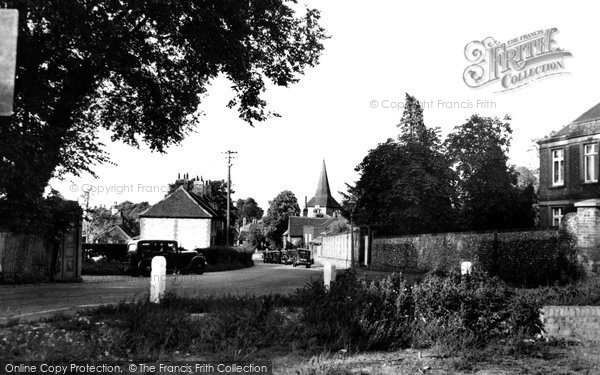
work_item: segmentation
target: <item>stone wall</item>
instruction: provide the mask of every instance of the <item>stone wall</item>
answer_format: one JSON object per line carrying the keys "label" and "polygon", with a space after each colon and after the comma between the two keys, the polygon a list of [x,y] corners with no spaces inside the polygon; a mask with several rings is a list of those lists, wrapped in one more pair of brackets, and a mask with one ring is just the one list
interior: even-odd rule
{"label": "stone wall", "polygon": [[541,318],[546,336],[551,338],[562,339],[589,340],[600,340],[600,306],[544,306],[542,311]]}

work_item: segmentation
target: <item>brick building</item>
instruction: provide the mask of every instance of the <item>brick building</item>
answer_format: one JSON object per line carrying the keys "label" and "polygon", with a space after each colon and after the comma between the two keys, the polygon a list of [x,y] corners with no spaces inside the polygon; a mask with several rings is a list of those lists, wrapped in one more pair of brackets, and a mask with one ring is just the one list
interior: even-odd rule
{"label": "brick building", "polygon": [[576,210],[575,204],[581,201],[600,198],[599,170],[600,114],[600,103],[599,103],[557,132],[539,141],[540,169],[540,185],[538,193],[539,205],[539,222],[541,227],[557,227],[561,224],[565,214]]}

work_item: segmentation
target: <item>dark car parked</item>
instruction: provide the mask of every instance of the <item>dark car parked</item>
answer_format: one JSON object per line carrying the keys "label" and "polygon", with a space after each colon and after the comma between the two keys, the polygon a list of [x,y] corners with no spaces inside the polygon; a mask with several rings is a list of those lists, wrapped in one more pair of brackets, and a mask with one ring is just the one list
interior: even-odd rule
{"label": "dark car parked", "polygon": [[292,264],[295,267],[299,265],[304,265],[307,267],[305,268],[310,268],[313,263],[314,265],[314,259],[312,258],[312,254],[311,250],[305,249],[297,249],[295,255],[294,260]]}
{"label": "dark car parked", "polygon": [[203,274],[206,266],[206,261],[204,257],[196,251],[186,250],[178,247],[177,241],[161,240],[135,240],[128,243],[127,260],[127,271],[135,275],[150,276],[151,268],[152,258],[156,256],[164,256],[166,260],[166,264],[167,272],[174,272]]}
{"label": "dark car parked", "polygon": [[287,249],[289,250],[284,250],[282,256],[282,263],[285,264],[293,264],[296,256],[296,249]]}
{"label": "dark car parked", "polygon": [[263,253],[263,262],[266,263],[277,263],[277,264],[281,263],[282,257],[282,252],[279,250],[265,250]]}

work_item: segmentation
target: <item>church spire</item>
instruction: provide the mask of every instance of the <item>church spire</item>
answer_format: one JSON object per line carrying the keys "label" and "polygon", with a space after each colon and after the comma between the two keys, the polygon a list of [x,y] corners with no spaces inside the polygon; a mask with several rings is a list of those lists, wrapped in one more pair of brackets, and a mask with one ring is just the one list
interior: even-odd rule
{"label": "church spire", "polygon": [[322,168],[319,179],[316,191],[314,196],[308,203],[308,207],[314,207],[319,206],[324,209],[326,208],[330,210],[340,209],[341,207],[331,194],[328,178],[326,167],[325,160],[323,160]]}
{"label": "church spire", "polygon": [[321,173],[319,179],[315,196],[329,196],[331,195],[326,168],[325,160],[323,158],[323,161]]}

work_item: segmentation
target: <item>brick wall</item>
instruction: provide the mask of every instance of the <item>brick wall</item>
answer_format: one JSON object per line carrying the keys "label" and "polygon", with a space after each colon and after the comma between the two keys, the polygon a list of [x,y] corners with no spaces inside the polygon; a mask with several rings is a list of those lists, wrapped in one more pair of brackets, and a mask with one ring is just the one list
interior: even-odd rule
{"label": "brick wall", "polygon": [[[563,213],[574,211],[573,203],[580,200],[596,198],[600,197],[600,183],[584,183],[583,158],[583,149],[584,145],[593,142],[592,140],[581,140],[567,145],[555,146],[548,146],[548,144],[542,144],[539,151],[540,157],[540,186],[538,192],[538,196],[540,204],[540,226],[544,228],[552,226],[550,206],[546,205],[546,202],[557,201],[564,202],[559,204],[551,204],[555,206],[563,207]],[[565,168],[564,185],[559,187],[552,187],[552,168],[551,151],[558,148],[564,148]]]}
{"label": "brick wall", "polygon": [[595,199],[582,201],[575,204],[577,212],[569,214],[564,218],[564,229],[570,233],[576,240],[578,262],[585,268],[586,272],[600,273],[600,200]]}
{"label": "brick wall", "polygon": [[559,339],[599,340],[600,340],[600,306],[544,306],[542,311],[541,318],[546,336]]}

